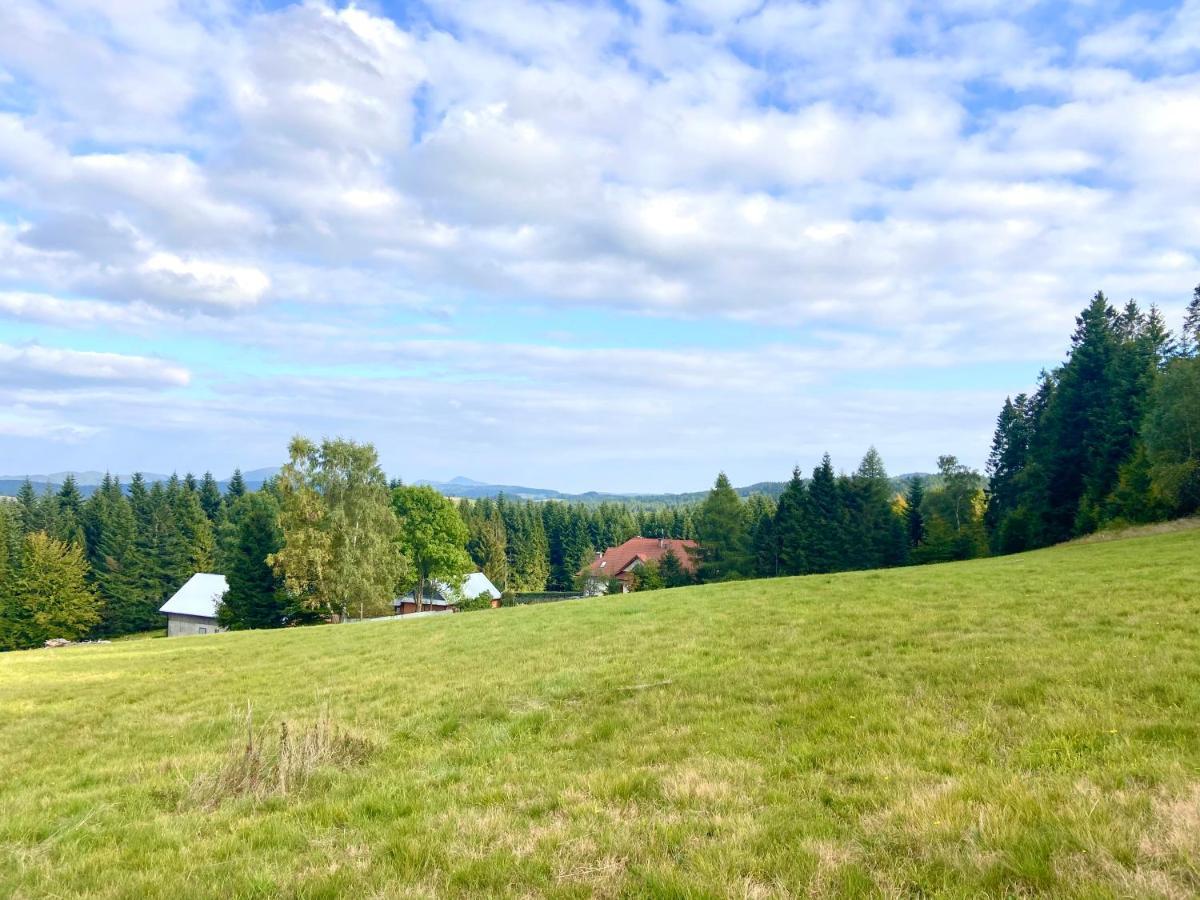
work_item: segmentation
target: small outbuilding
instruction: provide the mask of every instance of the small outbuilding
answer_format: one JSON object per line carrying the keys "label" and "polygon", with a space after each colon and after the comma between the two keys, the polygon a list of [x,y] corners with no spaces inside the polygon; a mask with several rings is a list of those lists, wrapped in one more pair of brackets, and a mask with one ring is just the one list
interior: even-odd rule
{"label": "small outbuilding", "polygon": [[219,604],[229,587],[225,575],[197,572],[160,608],[160,613],[167,615],[167,637],[173,637],[214,633],[225,630],[218,625],[217,614]]}
{"label": "small outbuilding", "polygon": [[[423,603],[426,612],[457,612],[458,604],[464,600],[473,600],[485,594],[490,600],[499,601],[503,595],[483,572],[476,572],[462,576],[458,590],[453,589],[446,581],[433,581],[429,583],[423,597]],[[411,592],[394,600],[393,606],[397,615],[406,615],[418,612],[415,593]]]}

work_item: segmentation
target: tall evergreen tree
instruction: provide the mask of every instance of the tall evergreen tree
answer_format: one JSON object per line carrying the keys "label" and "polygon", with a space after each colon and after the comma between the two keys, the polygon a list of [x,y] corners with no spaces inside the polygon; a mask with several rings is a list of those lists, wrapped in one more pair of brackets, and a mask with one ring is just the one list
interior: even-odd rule
{"label": "tall evergreen tree", "polygon": [[923,480],[919,475],[915,475],[910,480],[905,499],[905,528],[908,546],[910,553],[923,543],[925,534],[924,522],[922,510],[924,499],[924,487]]}
{"label": "tall evergreen tree", "polygon": [[1200,356],[1200,283],[1194,288],[1193,297],[1187,306],[1183,326],[1183,338],[1181,344],[1181,352],[1190,357]]}
{"label": "tall evergreen tree", "polygon": [[231,543],[222,553],[229,588],[219,609],[218,619],[223,626],[235,630],[279,627],[287,622],[289,609],[283,582],[268,563],[268,558],[282,548],[283,537],[279,526],[277,502],[268,492],[256,492],[238,497],[231,508],[229,517],[233,533]]}
{"label": "tall evergreen tree", "polygon": [[73,474],[67,474],[56,496],[54,523],[54,536],[69,545],[82,548],[84,544],[84,535],[81,519],[83,499]]}
{"label": "tall evergreen tree", "polygon": [[1029,415],[1029,398],[1024,394],[1018,394],[1015,401],[1007,397],[998,419],[986,468],[989,480],[985,524],[991,534],[994,548],[999,549],[1004,522],[1016,514],[1022,498],[1022,477],[1028,464],[1031,434]]}
{"label": "tall evergreen tree", "polygon": [[778,501],[774,523],[774,534],[778,549],[778,573],[785,575],[799,575],[808,571],[807,542],[810,530],[808,520],[808,492],[798,466],[795,466],[788,483]]}
{"label": "tall evergreen tree", "polygon": [[139,595],[136,588],[135,531],[133,511],[117,480],[106,474],[99,488],[85,504],[83,517],[91,579],[102,601],[101,619],[96,628],[96,634],[107,637],[133,632],[146,622],[146,616],[139,605]]}
{"label": "tall evergreen tree", "polygon": [[824,573],[838,571],[845,567],[846,525],[843,493],[839,490],[830,456],[827,452],[819,465],[815,467],[808,488],[809,507],[807,545],[807,572]]}
{"label": "tall evergreen tree", "polygon": [[223,500],[218,483],[210,471],[205,471],[199,489],[199,502],[210,523],[216,523],[222,511]]}
{"label": "tall evergreen tree", "polygon": [[741,500],[733,489],[725,473],[720,472],[713,487],[699,509],[696,524],[699,543],[699,575],[703,581],[716,581],[743,578],[750,574],[750,556],[748,550],[748,532]]}
{"label": "tall evergreen tree", "polygon": [[247,492],[245,481],[240,468],[235,470],[231,478],[227,487],[227,495],[231,503],[234,499],[235,500]]}
{"label": "tall evergreen tree", "polygon": [[750,547],[753,565],[753,574],[758,577],[774,577],[780,574],[780,547],[775,528],[775,519],[776,511],[768,500],[761,495],[751,495],[747,504],[747,518],[751,522],[750,537]]}

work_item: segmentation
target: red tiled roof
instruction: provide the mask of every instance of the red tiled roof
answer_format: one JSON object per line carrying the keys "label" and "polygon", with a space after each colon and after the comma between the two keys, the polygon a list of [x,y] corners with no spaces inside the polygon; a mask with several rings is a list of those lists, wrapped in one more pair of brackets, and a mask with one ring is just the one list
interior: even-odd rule
{"label": "red tiled roof", "polygon": [[695,564],[689,549],[699,548],[694,540],[667,539],[635,537],[618,546],[606,550],[603,555],[593,560],[587,568],[589,574],[610,578],[619,577],[634,561],[646,562],[652,560],[658,561],[670,551],[677,557],[683,569],[690,572],[694,570]]}

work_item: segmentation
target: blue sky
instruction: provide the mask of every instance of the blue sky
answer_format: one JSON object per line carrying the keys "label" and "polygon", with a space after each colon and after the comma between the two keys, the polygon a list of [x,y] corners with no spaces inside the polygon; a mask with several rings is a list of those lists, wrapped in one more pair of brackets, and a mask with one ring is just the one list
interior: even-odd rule
{"label": "blue sky", "polygon": [[810,468],[826,449],[847,470],[874,444],[893,472],[931,469],[942,452],[982,466],[998,405],[1062,357],[1075,314],[1095,290],[1159,305],[1174,325],[1200,272],[1200,2],[767,2],[743,0],[595,3],[448,0],[440,4],[133,0],[11,0],[0,8],[0,475],[73,469],[228,471],[280,463],[290,434],[342,435],[375,442],[388,473],[408,479],[467,476],[575,490],[691,490],[725,469],[737,483],[784,478],[794,463]]}

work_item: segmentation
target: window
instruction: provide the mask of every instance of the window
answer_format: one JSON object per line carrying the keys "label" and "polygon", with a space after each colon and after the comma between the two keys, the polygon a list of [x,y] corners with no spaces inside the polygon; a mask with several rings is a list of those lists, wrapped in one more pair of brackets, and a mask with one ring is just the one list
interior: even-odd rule
{"label": "window", "polygon": [[198,626],[198,634],[206,634],[207,632],[207,627],[203,626]]}

